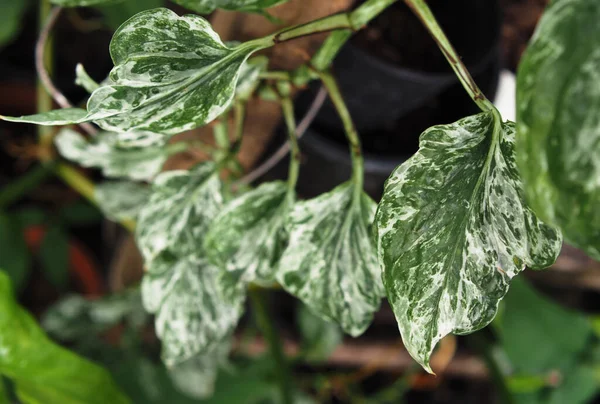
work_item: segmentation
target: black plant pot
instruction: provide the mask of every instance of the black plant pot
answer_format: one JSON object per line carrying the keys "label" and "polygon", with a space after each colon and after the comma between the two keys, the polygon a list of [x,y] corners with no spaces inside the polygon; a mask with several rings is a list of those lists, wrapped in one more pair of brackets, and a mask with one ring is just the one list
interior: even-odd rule
{"label": "black plant pot", "polygon": [[[407,52],[411,58],[422,59],[428,64],[444,66],[441,72],[417,71],[414,67],[404,68],[377,58],[351,44],[347,45],[336,59],[335,73],[353,118],[357,125],[363,145],[365,164],[365,191],[376,200],[380,199],[385,181],[393,170],[417,151],[419,134],[433,125],[449,123],[480,112],[456,78],[432,40],[425,52]],[[479,86],[490,100],[495,97],[500,71],[500,49],[499,45],[501,21],[497,0],[429,0],[444,27],[450,26],[448,34]],[[328,191],[351,177],[352,167],[348,147],[340,120],[330,103],[326,103],[300,142],[303,159],[297,190],[300,196],[310,198]],[[315,83],[296,100],[298,117],[303,116],[320,86]],[[265,176],[264,181],[287,177],[287,159]],[[282,129],[269,148],[269,155],[287,140]],[[419,61],[407,60],[408,65],[417,65]],[[461,35],[460,24],[465,32]]]}

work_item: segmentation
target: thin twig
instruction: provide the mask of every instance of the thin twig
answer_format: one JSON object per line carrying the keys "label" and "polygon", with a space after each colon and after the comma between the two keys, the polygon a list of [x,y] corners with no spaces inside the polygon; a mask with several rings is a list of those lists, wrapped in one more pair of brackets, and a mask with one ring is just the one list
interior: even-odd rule
{"label": "thin twig", "polygon": [[[40,33],[35,50],[35,63],[38,76],[42,84],[46,90],[60,107],[65,108],[71,108],[74,106],[54,84],[48,72],[44,63],[47,44],[50,34],[56,22],[62,11],[62,7],[55,7],[52,10],[43,28]],[[95,127],[88,123],[83,123],[79,125],[84,131],[90,135],[94,135],[98,133],[98,131]]]}
{"label": "thin twig", "polygon": [[[248,174],[234,184],[236,186],[250,184],[268,172],[284,158],[290,152],[290,146],[288,142],[286,142],[267,160]],[[327,97],[327,93],[325,89],[321,87],[310,108],[299,124],[296,131],[297,138],[301,138],[310,126],[323,105]]]}

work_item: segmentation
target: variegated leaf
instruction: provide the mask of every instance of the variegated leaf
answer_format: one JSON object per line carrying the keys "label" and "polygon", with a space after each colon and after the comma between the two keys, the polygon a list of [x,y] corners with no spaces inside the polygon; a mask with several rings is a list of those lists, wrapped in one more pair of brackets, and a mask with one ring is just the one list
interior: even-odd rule
{"label": "variegated leaf", "polygon": [[284,2],[288,0],[172,0],[176,3],[201,14],[209,14],[213,12],[218,8],[233,11],[239,11],[254,12],[261,11],[265,9]]}
{"label": "variegated leaf", "polygon": [[562,0],[552,2],[541,20],[537,31],[521,63],[518,76],[517,162],[524,181],[527,198],[535,212],[547,222],[560,227],[567,241],[583,250],[596,259],[600,259],[600,155],[600,26],[600,3],[595,0]]}
{"label": "variegated leaf", "polygon": [[167,250],[172,254],[182,257],[201,257],[203,253],[202,246],[204,236],[211,222],[221,209],[223,204],[222,185],[214,163],[203,163],[188,171],[172,171],[163,173],[156,177],[152,189],[152,193],[148,201],[139,214],[136,234],[138,245],[146,261],[150,262],[162,252]]}
{"label": "variegated leaf", "polygon": [[130,19],[116,31],[110,45],[110,52],[115,65],[110,74],[110,81],[93,92],[87,104],[87,112],[80,109],[69,109],[18,118],[0,116],[4,120],[57,126],[93,121],[106,130],[119,132],[132,131],[145,131],[171,135],[202,126],[213,120],[225,111],[233,99],[241,68],[251,54],[273,44],[269,39],[246,42],[232,48],[226,46],[204,18],[195,15],[179,16],[168,9],[160,8],[142,12]]}
{"label": "variegated leaf", "polygon": [[276,272],[277,281],[290,293],[298,297],[314,312],[323,318],[339,323],[343,330],[353,336],[358,336],[367,329],[372,320],[374,312],[378,309],[384,292],[374,244],[372,243],[369,231],[377,205],[365,194],[356,192],[354,184],[344,183],[330,192],[312,200],[296,203],[288,218],[289,243],[283,254]]}
{"label": "variegated leaf", "polygon": [[119,135],[112,133],[101,133],[89,142],[79,133],[69,129],[63,129],[54,140],[60,155],[85,167],[100,168],[106,177],[115,178],[128,178],[135,181],[146,181],[151,179],[159,173],[168,156],[181,149],[182,144],[178,144],[166,146],[159,145],[140,148],[123,148],[119,146]]}
{"label": "variegated leaf", "polygon": [[147,186],[137,183],[124,181],[120,182],[106,182],[96,186],[94,197],[99,207],[108,218],[115,221],[130,220],[135,220],[139,214],[140,210],[145,206],[150,196],[150,190]]}
{"label": "variegated leaf", "polygon": [[430,128],[421,135],[419,152],[395,171],[388,180],[376,217],[376,232],[378,255],[383,268],[383,278],[388,298],[397,319],[404,343],[411,356],[430,372],[429,358],[437,342],[449,333],[468,334],[486,326],[495,316],[499,302],[508,290],[510,279],[527,267],[542,268],[551,265],[559,253],[562,240],[558,232],[539,221],[525,203],[520,179],[514,160],[514,123],[503,124],[490,113],[482,113],[451,124]]}
{"label": "variegated leaf", "polygon": [[210,354],[232,333],[242,313],[245,291],[242,287],[224,289],[218,277],[227,275],[203,259],[198,259],[191,255],[184,257],[176,257],[166,251],[151,262],[142,282],[142,294],[145,306],[148,311],[156,314],[156,331],[162,342],[164,362],[169,366],[173,366],[197,355]]}
{"label": "variegated leaf", "polygon": [[287,241],[287,235],[284,228],[284,222],[293,202],[293,196],[289,197],[287,184],[283,182],[265,183],[257,188],[240,196],[229,203],[213,222],[205,238],[205,250],[212,262],[232,273],[235,278],[240,278],[247,282],[272,282],[274,278],[274,271]]}

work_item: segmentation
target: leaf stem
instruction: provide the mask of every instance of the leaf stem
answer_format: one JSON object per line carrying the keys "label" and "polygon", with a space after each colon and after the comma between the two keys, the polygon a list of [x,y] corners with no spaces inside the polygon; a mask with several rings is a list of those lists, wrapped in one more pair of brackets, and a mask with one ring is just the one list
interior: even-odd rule
{"label": "leaf stem", "polygon": [[364,178],[364,166],[361,143],[358,133],[342,95],[337,82],[330,72],[317,72],[325,86],[343,124],[347,139],[350,145],[350,150],[352,158],[353,172],[353,180],[356,187],[357,193],[362,192]]}
{"label": "leaf stem", "polygon": [[276,365],[276,375],[278,378],[281,397],[281,403],[286,404],[293,404],[293,394],[290,374],[289,365],[284,353],[283,344],[277,330],[270,317],[263,292],[258,288],[250,286],[249,293],[250,300],[258,326],[269,345],[271,354]]}
{"label": "leaf stem", "polygon": [[16,201],[36,187],[47,178],[53,174],[53,167],[52,162],[48,164],[41,164],[30,170],[20,177],[2,188],[0,192],[0,210],[4,209],[14,202]]}
{"label": "leaf stem", "polygon": [[462,60],[438,23],[430,8],[424,0],[405,0],[406,3],[420,19],[429,31],[449,63],[465,89],[469,95],[482,111],[486,112],[495,110],[494,105],[484,95],[475,82]]}
{"label": "leaf stem", "polygon": [[288,96],[281,98],[281,104],[286,125],[288,134],[290,149],[290,158],[288,178],[288,187],[289,191],[288,195],[294,196],[295,195],[294,191],[298,180],[300,165],[300,158],[301,158],[296,129],[296,123],[294,113],[294,108],[292,99]]}

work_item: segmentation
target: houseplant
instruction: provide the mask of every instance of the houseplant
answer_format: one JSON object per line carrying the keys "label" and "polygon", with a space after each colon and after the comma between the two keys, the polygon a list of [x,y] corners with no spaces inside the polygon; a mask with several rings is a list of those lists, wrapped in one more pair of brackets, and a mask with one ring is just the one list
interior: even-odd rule
{"label": "houseplant", "polygon": [[[359,138],[338,86],[328,67],[347,39],[392,4],[395,0],[368,0],[353,11],[329,17],[237,45],[224,45],[205,20],[194,15],[181,17],[166,9],[147,10],[126,21],[114,35],[110,50],[115,65],[108,80],[98,85],[80,67],[77,79],[92,92],[86,110],[71,107],[24,117],[0,117],[4,120],[52,126],[79,124],[93,136],[90,142],[74,131],[63,131],[56,137],[60,152],[81,163],[101,168],[105,175],[152,182],[149,188],[139,183],[96,187],[64,161],[57,164],[56,173],[129,229],[134,230],[148,269],[141,287],[145,308],[156,315],[156,331],[162,342],[164,363],[170,367],[193,364],[209,373],[222,361],[248,292],[280,369],[281,402],[293,402],[286,362],[266,314],[259,288],[278,284],[304,302],[315,314],[339,324],[346,333],[355,336],[365,332],[384,295],[393,307],[407,351],[430,373],[430,354],[446,334],[468,334],[490,324],[512,278],[527,267],[542,268],[554,263],[564,237],[593,256],[598,255],[595,203],[597,196],[595,165],[599,132],[593,111],[570,99],[584,96],[587,105],[595,105],[600,95],[595,84],[599,62],[595,43],[582,38],[597,38],[600,6],[590,0],[556,0],[546,14],[520,72],[519,123],[502,122],[500,114],[481,92],[423,0],[406,0],[431,33],[470,97],[482,112],[451,124],[432,127],[421,134],[419,151],[392,173],[378,206],[363,191],[363,162]],[[298,202],[295,193],[300,155],[296,140],[291,88],[314,79],[321,80],[342,120],[350,146],[353,166],[351,180],[312,200]],[[220,171],[230,168],[242,137],[246,100],[255,92],[280,102],[285,115],[292,149],[288,181],[268,183],[243,193],[221,180]],[[220,145],[214,160],[185,171],[159,173],[160,163],[173,149],[166,142],[173,134],[213,122]],[[264,60],[250,57],[256,52],[304,35],[332,31],[328,39],[309,64],[293,72],[268,71]],[[210,12],[216,7],[259,12],[277,1],[180,2],[198,12]],[[237,126],[231,142],[222,122],[232,113]],[[54,0],[63,6],[88,5],[102,1]],[[64,108],[69,103],[41,76]],[[571,46],[579,34],[585,46]],[[40,139],[49,148],[51,135]],[[92,122],[108,132],[98,134]],[[557,131],[548,117],[556,117]],[[564,101],[569,107],[556,109]]]}

